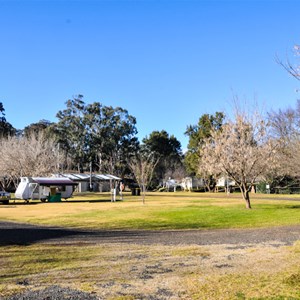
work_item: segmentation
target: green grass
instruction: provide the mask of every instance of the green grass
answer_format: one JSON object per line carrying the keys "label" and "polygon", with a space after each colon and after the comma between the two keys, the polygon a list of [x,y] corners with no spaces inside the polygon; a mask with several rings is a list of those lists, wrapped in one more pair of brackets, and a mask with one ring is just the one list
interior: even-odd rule
{"label": "green grass", "polygon": [[124,201],[110,202],[110,194],[88,193],[75,196],[71,201],[59,203],[38,203],[31,205],[12,204],[8,206],[2,206],[0,210],[0,219],[39,224],[83,228],[106,229],[142,229],[146,230],[163,229],[169,230],[174,229],[213,229],[267,227],[299,224],[300,218],[300,197],[287,195],[253,195],[252,200],[253,209],[247,211],[239,194],[232,194],[228,197],[224,194],[194,193],[147,193],[146,204],[142,205],[140,197],[135,197],[127,194]]}
{"label": "green grass", "polygon": [[[0,298],[28,289],[41,288],[55,284],[97,293],[98,296],[109,295],[106,299],[140,299],[141,290],[146,295],[155,295],[164,289],[178,293],[180,299],[238,299],[267,300],[300,299],[300,244],[275,248],[270,245],[253,245],[249,248],[237,249],[230,249],[224,245],[181,245],[171,246],[161,245],[109,244],[88,244],[80,243],[62,244],[51,242],[47,244],[37,243],[25,246],[2,246],[0,256]],[[69,227],[101,229],[167,229],[206,229],[267,227],[300,224],[300,195],[252,195],[252,210],[247,210],[239,194],[232,194],[228,197],[224,194],[194,193],[147,193],[145,206],[141,203],[141,198],[126,194],[124,201],[110,202],[110,194],[88,193],[75,195],[73,199],[59,203],[41,203],[36,201],[26,204],[21,201],[7,205],[0,205],[0,219],[3,220]],[[145,275],[150,275],[154,278],[145,279]]]}

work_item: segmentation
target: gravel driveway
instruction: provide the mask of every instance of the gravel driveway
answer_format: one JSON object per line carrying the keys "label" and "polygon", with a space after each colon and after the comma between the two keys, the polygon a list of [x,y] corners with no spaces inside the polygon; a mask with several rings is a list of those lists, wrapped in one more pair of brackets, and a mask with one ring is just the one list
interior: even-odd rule
{"label": "gravel driveway", "polygon": [[55,227],[50,227],[8,222],[0,222],[0,245],[29,245],[35,243],[81,243],[124,243],[145,244],[179,245],[183,244],[188,245],[192,244],[201,245],[224,244],[252,244],[270,242],[277,242],[289,245],[300,239],[300,225],[253,229],[231,229],[209,230],[169,230],[165,231],[161,230],[152,231],[138,230],[92,230],[70,229]]}

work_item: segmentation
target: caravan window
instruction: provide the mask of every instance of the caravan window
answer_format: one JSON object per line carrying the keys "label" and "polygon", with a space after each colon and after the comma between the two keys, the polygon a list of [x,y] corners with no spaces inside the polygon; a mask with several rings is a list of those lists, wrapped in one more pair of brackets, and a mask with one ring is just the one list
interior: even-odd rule
{"label": "caravan window", "polygon": [[66,186],[59,186],[58,189],[59,192],[65,192],[66,190]]}

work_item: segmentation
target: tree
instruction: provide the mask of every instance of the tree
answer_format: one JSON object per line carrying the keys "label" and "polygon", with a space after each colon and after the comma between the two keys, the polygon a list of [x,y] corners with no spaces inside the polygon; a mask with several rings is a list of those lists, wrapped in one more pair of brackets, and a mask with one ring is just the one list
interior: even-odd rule
{"label": "tree", "polygon": [[[286,61],[284,61],[280,59],[277,57],[276,59],[279,64],[291,75],[295,78],[295,79],[300,80],[300,67],[298,64],[291,62],[289,58],[286,59]],[[300,55],[300,47],[299,45],[295,45],[293,49],[294,51],[294,55],[295,57],[299,57]]]}
{"label": "tree", "polygon": [[170,176],[170,174],[174,174],[181,168],[182,164],[182,155],[181,144],[174,135],[170,135],[164,130],[160,131],[153,131],[149,136],[144,138],[142,142],[141,149],[144,153],[151,154],[158,160],[159,160],[154,171],[155,175],[153,176],[156,179],[154,185],[158,185],[159,179],[167,179],[166,176]]}
{"label": "tree", "polygon": [[8,136],[10,137],[0,139],[0,154],[1,158],[0,163],[0,178],[2,186],[5,188],[12,183],[16,186],[20,177],[45,176],[58,172],[61,164],[63,163],[63,156],[57,144],[54,140],[47,137],[42,133],[38,134],[39,135],[33,134],[27,137],[23,136],[24,137]]}
{"label": "tree", "polygon": [[211,187],[214,183],[214,180],[211,174],[203,170],[199,174],[199,163],[201,159],[201,149],[204,143],[204,140],[211,137],[211,130],[220,131],[222,127],[225,116],[223,112],[216,112],[215,115],[204,114],[200,117],[197,125],[189,125],[186,130],[185,135],[189,136],[188,150],[185,156],[185,164],[189,173],[195,175],[197,175],[205,179],[206,187],[210,192]]}
{"label": "tree", "polygon": [[58,123],[52,126],[52,130],[57,137],[58,143],[68,156],[70,156],[74,162],[77,166],[79,172],[83,172],[83,167],[86,160],[87,153],[88,149],[86,135],[86,129],[83,120],[85,112],[85,105],[82,94],[72,98],[66,102],[67,109],[58,112],[56,116],[59,120]]}
{"label": "tree", "polygon": [[1,112],[0,121],[0,136],[2,137],[6,137],[10,135],[14,135],[16,131],[16,129],[8,122],[7,121],[5,117],[5,110],[2,102],[0,102],[0,114]]}
{"label": "tree", "polygon": [[36,123],[33,123],[29,125],[24,128],[23,133],[26,137],[28,137],[32,134],[36,134],[37,135],[41,132],[46,132],[44,133],[50,134],[50,126],[54,124],[53,123],[47,120],[45,120],[43,119]]}
{"label": "tree", "polygon": [[119,107],[114,108],[110,106],[105,106],[98,102],[87,104],[83,101],[83,96],[79,95],[66,102],[67,108],[58,112],[57,117],[60,121],[51,127],[58,139],[59,144],[72,159],[77,166],[79,173],[92,164],[93,169],[98,168],[98,172],[115,173],[122,176],[127,165],[126,161],[133,155],[138,147],[138,141],[136,137],[137,130],[135,126],[136,120],[133,116],[129,115],[128,111]]}
{"label": "tree", "polygon": [[144,205],[145,203],[145,196],[147,189],[148,186],[151,181],[154,169],[158,162],[158,161],[153,154],[143,154],[139,153],[129,161],[129,166],[141,190],[142,196],[142,201]]}
{"label": "tree", "polygon": [[123,176],[126,170],[128,160],[137,152],[139,144],[136,135],[137,131],[136,126],[136,119],[129,114],[127,110],[120,107],[105,106],[98,102],[95,102],[86,106],[85,121],[88,137],[89,145],[91,149],[91,154],[95,164],[97,164],[100,172],[116,173],[121,176]]}
{"label": "tree", "polygon": [[[280,142],[280,146],[278,151],[278,155],[280,155],[278,170],[273,176],[282,177],[284,180],[286,176],[293,176],[291,177],[299,176],[300,170],[300,100],[298,100],[295,108],[280,109],[277,112],[273,111],[268,114],[268,119],[271,126],[271,130],[272,136]],[[275,178],[279,181],[279,178]]]}
{"label": "tree", "polygon": [[268,125],[259,114],[254,114],[251,118],[238,111],[233,121],[229,120],[222,126],[222,130],[213,129],[209,138],[205,139],[202,148],[201,160],[199,164],[199,169],[216,175],[220,173],[228,178],[233,179],[240,189],[247,208],[251,208],[250,198],[249,193],[256,180],[268,172],[272,168],[276,162],[276,151],[277,143],[268,136]]}

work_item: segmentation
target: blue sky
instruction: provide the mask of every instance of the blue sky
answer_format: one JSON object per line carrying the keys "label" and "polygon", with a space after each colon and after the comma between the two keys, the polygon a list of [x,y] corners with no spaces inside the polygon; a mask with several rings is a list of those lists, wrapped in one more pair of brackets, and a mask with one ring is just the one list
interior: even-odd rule
{"label": "blue sky", "polygon": [[287,56],[293,59],[292,45],[300,43],[300,26],[299,21],[300,1],[170,1],[125,1],[70,1],[25,1],[0,1],[0,101],[4,104],[7,120],[19,129],[42,119],[56,121],[55,114],[65,107],[65,101],[78,94],[82,94],[86,103],[98,101],[105,105],[120,106],[128,110],[130,114],[136,117],[140,140],[154,130],[164,130],[176,136],[185,149],[188,141],[184,135],[187,125],[196,124],[201,115],[223,110],[230,114],[233,94],[242,99],[254,100],[267,110],[294,106],[299,95],[296,91],[299,86],[298,82],[287,74],[275,61],[276,54],[283,59]]}

